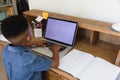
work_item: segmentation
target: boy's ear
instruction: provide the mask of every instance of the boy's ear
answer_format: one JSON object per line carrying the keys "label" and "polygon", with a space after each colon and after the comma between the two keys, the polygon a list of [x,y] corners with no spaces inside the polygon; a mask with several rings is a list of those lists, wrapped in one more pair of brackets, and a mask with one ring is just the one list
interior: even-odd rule
{"label": "boy's ear", "polygon": [[29,23],[29,34],[33,39],[33,31]]}
{"label": "boy's ear", "polygon": [[26,40],[27,38],[27,41],[30,41],[32,38],[29,36],[27,36]]}

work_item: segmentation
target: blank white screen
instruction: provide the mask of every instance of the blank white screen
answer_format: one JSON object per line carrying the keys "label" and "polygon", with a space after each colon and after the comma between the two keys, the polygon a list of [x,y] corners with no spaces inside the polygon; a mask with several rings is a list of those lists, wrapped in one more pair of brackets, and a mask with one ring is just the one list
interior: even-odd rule
{"label": "blank white screen", "polygon": [[48,18],[46,29],[45,36],[45,38],[47,38],[57,41],[68,44],[72,45],[74,40],[74,37],[76,33],[76,27],[77,23],[73,22],[71,22],[63,20],[51,18]]}

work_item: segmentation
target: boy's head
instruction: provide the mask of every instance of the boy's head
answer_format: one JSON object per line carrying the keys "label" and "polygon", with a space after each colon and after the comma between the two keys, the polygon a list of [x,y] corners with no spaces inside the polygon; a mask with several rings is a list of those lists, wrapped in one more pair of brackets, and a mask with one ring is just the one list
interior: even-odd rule
{"label": "boy's head", "polygon": [[2,21],[1,27],[1,31],[5,38],[9,40],[13,45],[26,45],[29,40],[31,39],[31,37],[29,29],[30,28],[28,23],[25,17],[20,15],[14,15],[16,16],[12,16],[7,18]]}

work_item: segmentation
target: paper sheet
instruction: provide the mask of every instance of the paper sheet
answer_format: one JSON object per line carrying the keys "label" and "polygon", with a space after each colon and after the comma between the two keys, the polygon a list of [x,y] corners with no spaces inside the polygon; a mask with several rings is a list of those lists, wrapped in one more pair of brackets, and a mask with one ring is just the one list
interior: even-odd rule
{"label": "paper sheet", "polygon": [[48,13],[46,12],[42,12],[42,17],[45,19],[49,18],[48,17]]}
{"label": "paper sheet", "polygon": [[94,58],[94,56],[90,54],[84,52],[74,49],[71,51],[60,60],[60,63],[59,68],[71,74],[75,77],[77,77],[78,73],[82,72],[82,71]]}

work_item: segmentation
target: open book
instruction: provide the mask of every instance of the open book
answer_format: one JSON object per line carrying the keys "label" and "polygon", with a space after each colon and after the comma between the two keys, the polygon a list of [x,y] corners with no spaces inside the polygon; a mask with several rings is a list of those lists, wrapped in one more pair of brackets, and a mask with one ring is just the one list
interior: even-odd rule
{"label": "open book", "polygon": [[71,51],[66,55],[62,58],[61,57],[60,62],[59,69],[60,69],[68,73],[81,80],[115,80],[117,76],[120,71],[120,68],[103,59],[99,57],[95,57],[91,54],[84,52],[74,49]]}

